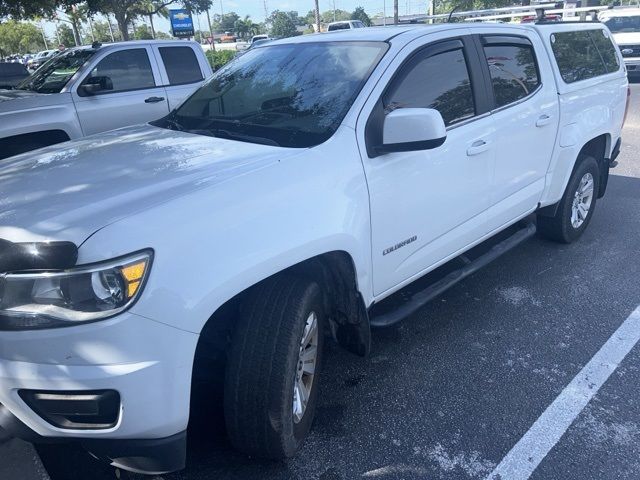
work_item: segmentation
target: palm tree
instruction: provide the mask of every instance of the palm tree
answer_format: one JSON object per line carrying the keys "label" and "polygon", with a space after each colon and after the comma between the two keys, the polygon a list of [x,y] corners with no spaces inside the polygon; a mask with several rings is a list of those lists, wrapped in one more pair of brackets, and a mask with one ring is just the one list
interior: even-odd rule
{"label": "palm tree", "polygon": [[315,0],[315,21],[316,25],[317,33],[320,33],[321,29],[320,16],[319,4],[319,0]]}
{"label": "palm tree", "polygon": [[145,6],[144,16],[148,17],[151,31],[152,38],[155,39],[156,37],[153,19],[154,15],[158,15],[165,19],[169,17],[169,13],[166,7],[168,3],[167,2],[149,1]]}

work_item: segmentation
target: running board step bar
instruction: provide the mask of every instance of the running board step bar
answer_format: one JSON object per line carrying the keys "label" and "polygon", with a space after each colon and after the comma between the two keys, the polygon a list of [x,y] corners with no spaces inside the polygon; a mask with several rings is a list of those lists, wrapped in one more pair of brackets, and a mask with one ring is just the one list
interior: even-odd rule
{"label": "running board step bar", "polygon": [[414,294],[399,307],[393,310],[370,318],[370,326],[376,328],[382,328],[394,325],[414,313],[430,301],[454,285],[487,265],[534,235],[537,227],[531,222],[527,222],[510,236],[494,245],[485,253],[472,260],[463,254],[456,258],[463,264],[460,268],[449,273],[439,280],[431,284],[424,289]]}

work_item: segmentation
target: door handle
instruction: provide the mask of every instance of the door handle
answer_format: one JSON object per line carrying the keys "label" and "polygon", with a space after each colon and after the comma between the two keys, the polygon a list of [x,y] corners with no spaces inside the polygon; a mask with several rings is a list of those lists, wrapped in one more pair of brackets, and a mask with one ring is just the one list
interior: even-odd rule
{"label": "door handle", "polygon": [[143,101],[146,103],[156,103],[164,101],[166,99],[163,97],[157,97],[153,96],[148,98],[147,98]]}
{"label": "door handle", "polygon": [[475,140],[467,150],[467,156],[472,156],[477,155],[486,151],[489,149],[489,142],[482,140]]}
{"label": "door handle", "polygon": [[551,123],[551,118],[549,115],[543,114],[537,119],[536,124],[535,122],[536,127],[541,127]]}

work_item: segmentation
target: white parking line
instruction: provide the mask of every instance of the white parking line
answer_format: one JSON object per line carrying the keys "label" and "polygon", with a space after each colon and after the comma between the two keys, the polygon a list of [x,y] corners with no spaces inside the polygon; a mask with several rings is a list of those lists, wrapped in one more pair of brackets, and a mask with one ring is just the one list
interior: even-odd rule
{"label": "white parking line", "polygon": [[486,480],[527,480],[537,467],[549,452],[557,443],[576,418],[640,339],[640,306],[638,306],[577,375],[548,407],[525,434],[488,476]]}

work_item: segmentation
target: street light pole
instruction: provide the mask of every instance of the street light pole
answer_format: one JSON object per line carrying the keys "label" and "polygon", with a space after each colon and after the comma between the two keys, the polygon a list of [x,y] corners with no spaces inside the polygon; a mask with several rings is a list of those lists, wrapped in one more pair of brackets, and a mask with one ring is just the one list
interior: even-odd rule
{"label": "street light pole", "polygon": [[112,27],[110,20],[109,14],[106,14],[107,22],[109,29],[111,39],[112,43],[116,41],[115,40]]}
{"label": "street light pole", "polygon": [[320,23],[319,1],[320,0],[315,0],[315,18],[317,34],[321,32]]}
{"label": "street light pole", "polygon": [[45,50],[47,50],[49,49],[47,40],[43,25],[42,24],[42,19],[39,23],[39,25],[41,32],[43,40],[45,46]]}

